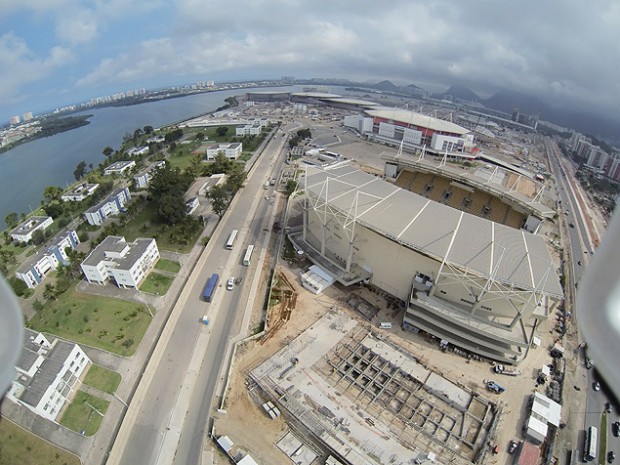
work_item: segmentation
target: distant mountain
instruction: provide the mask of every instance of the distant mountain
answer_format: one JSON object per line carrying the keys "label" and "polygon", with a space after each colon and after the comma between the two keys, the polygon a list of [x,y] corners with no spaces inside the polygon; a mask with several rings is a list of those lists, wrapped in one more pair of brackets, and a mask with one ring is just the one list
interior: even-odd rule
{"label": "distant mountain", "polygon": [[383,91],[392,92],[402,92],[402,87],[394,84],[390,81],[388,80],[384,80],[374,85],[373,88]]}
{"label": "distant mountain", "polygon": [[414,84],[410,84],[406,86],[406,88],[415,89],[423,89],[418,86]]}
{"label": "distant mountain", "polygon": [[459,99],[465,101],[481,102],[482,100],[477,94],[470,89],[464,86],[460,85],[452,85],[447,91],[439,95],[441,99],[449,95],[455,100]]}
{"label": "distant mountain", "polygon": [[482,101],[483,104],[489,108],[501,111],[511,114],[515,108],[521,113],[527,114],[538,113],[542,116],[551,113],[550,107],[538,98],[517,92],[504,90],[496,93],[488,99]]}

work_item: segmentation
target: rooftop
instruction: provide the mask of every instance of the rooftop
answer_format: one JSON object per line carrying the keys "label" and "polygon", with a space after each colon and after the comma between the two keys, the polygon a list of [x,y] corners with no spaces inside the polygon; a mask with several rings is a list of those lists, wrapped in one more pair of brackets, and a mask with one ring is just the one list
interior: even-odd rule
{"label": "rooftop", "polygon": [[392,120],[438,131],[462,135],[470,133],[471,131],[456,124],[449,121],[443,120],[411,111],[397,108],[382,107],[382,108],[367,110],[366,113],[371,116]]}
{"label": "rooftop", "polygon": [[27,234],[41,226],[41,224],[48,220],[51,217],[45,216],[31,216],[24,221],[11,231],[11,234],[21,234],[19,235]]}
{"label": "rooftop", "polygon": [[[83,265],[92,266],[97,266],[101,261],[114,262],[117,268],[125,270],[131,269],[136,262],[141,259],[147,249],[155,239],[149,238],[138,238],[133,242],[126,242],[124,237],[118,236],[108,236],[90,253],[82,263]],[[121,253],[127,249],[123,256],[118,258],[109,256],[108,253]]]}
{"label": "rooftop", "polygon": [[356,212],[357,223],[376,231],[393,240],[440,261],[446,260],[450,264],[483,277],[525,290],[535,290],[559,298],[563,295],[558,276],[543,237],[503,225],[463,212],[397,187],[379,178],[363,172],[351,166],[344,165],[323,170],[307,167],[305,179],[300,182],[310,197],[321,199],[340,212]]}

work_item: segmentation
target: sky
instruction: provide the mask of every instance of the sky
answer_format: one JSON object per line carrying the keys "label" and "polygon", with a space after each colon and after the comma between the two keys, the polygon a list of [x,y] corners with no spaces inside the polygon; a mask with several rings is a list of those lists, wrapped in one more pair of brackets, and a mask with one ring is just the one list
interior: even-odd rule
{"label": "sky", "polygon": [[375,0],[248,0],[1,0],[0,5],[0,124],[28,111],[39,112],[101,96],[139,88],[154,88],[210,80],[268,79],[291,75],[298,78],[331,77],[377,82],[386,78],[397,84],[415,84],[432,91],[444,91],[452,84],[466,85],[484,97],[504,88],[539,96],[552,105],[615,117],[620,99],[620,82],[617,78],[620,61],[620,3],[615,0],[596,0],[592,5],[574,0],[521,0],[515,3],[493,0],[393,0],[381,3]]}

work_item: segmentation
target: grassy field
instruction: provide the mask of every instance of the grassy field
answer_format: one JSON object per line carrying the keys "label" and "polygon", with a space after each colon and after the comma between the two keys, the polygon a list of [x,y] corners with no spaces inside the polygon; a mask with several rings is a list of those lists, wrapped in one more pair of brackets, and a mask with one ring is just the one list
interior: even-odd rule
{"label": "grassy field", "polygon": [[56,301],[46,302],[45,309],[37,314],[28,323],[29,327],[37,331],[48,332],[74,341],[78,343],[96,347],[125,356],[132,355],[143,336],[152,319],[142,304],[115,299],[78,293],[74,288],[70,288]]}
{"label": "grassy field", "polygon": [[165,259],[161,259],[156,263],[155,268],[157,269],[174,273],[178,273],[180,271],[181,267],[180,263],[171,260]]}
{"label": "grassy field", "polygon": [[121,381],[121,375],[114,371],[93,364],[89,369],[84,379],[83,383],[107,393],[113,394],[116,390]]}
{"label": "grassy field", "polygon": [[85,436],[93,436],[98,430],[109,404],[109,402],[81,391],[78,391],[73,400],[69,405],[62,416],[60,424],[80,434],[83,430]]}
{"label": "grassy field", "polygon": [[155,272],[151,272],[146,278],[143,282],[140,287],[140,291],[160,295],[165,295],[173,281],[173,277],[163,275]]}
{"label": "grassy field", "polygon": [[8,420],[4,419],[0,422],[0,465],[38,465],[42,464],[51,465],[80,465],[80,461],[78,457],[54,446],[51,444],[31,434]]}

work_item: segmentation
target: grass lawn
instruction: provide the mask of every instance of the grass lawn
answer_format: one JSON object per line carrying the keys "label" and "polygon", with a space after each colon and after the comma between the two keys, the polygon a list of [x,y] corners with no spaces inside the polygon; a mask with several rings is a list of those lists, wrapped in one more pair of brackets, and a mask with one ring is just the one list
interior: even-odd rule
{"label": "grass lawn", "polygon": [[78,293],[73,286],[59,297],[58,301],[46,302],[44,310],[40,312],[28,321],[28,325],[34,330],[54,334],[74,341],[78,343],[96,347],[121,355],[132,355],[143,336],[152,319],[142,304],[115,299]]}
{"label": "grass lawn", "polygon": [[140,291],[160,295],[165,295],[173,281],[173,277],[163,275],[155,272],[151,272],[146,278],[143,282],[140,287]]}
{"label": "grass lawn", "polygon": [[83,383],[107,393],[113,394],[116,390],[121,380],[121,375],[114,371],[93,364],[89,369],[84,379]]}
{"label": "grass lawn", "polygon": [[[193,237],[189,237],[185,234],[179,234],[177,229],[181,226],[179,225],[174,227],[166,225],[160,224],[157,218],[155,208],[152,204],[145,203],[142,210],[123,228],[123,235],[127,241],[133,241],[139,237],[155,237],[159,250],[166,250],[184,253],[188,253],[196,242],[202,231],[201,227]],[[181,242],[182,237],[183,243]]]}
{"label": "grass lawn", "polygon": [[41,464],[56,465],[80,465],[80,461],[78,457],[55,446],[35,436],[6,419],[3,419],[0,423],[0,465],[12,465],[16,464],[25,465],[37,465]]}
{"label": "grass lawn", "polygon": [[599,464],[603,465],[606,463],[607,453],[607,413],[603,412],[600,426],[598,435],[599,441],[599,448],[597,460]]}
{"label": "grass lawn", "polygon": [[83,431],[85,436],[92,436],[97,432],[100,426],[103,416],[108,408],[109,402],[81,391],[78,391],[73,400],[69,405],[63,414],[60,423],[62,425],[73,431],[80,433]]}
{"label": "grass lawn", "polygon": [[178,273],[180,271],[181,267],[180,263],[179,263],[175,261],[165,259],[161,259],[156,263],[155,268],[158,269],[174,273]]}

